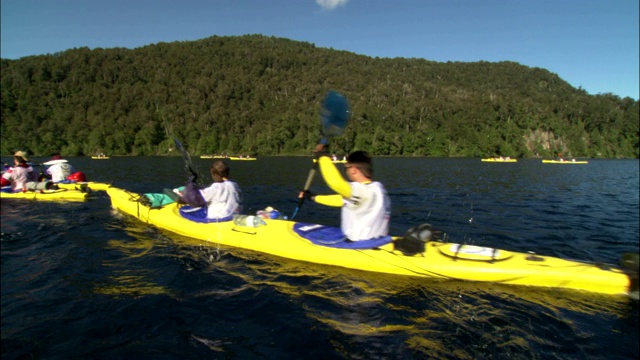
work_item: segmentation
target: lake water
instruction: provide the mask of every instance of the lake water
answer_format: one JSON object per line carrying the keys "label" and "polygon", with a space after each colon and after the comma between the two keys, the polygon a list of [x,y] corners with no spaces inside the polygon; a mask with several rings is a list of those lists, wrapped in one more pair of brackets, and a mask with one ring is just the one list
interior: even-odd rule
{"label": "lake water", "polygon": [[[625,298],[570,291],[463,282],[418,279],[370,273],[303,263],[190,239],[165,232],[113,211],[105,192],[94,192],[86,203],[38,203],[20,200],[1,201],[2,359],[415,359],[436,358],[459,359],[635,359],[639,358],[638,302]],[[639,252],[639,164],[637,160],[590,160],[589,165],[552,165],[525,158],[516,163],[483,163],[478,159],[376,158],[374,177],[384,183],[392,199],[392,234],[401,235],[411,226],[427,222],[444,231],[452,241],[589,261],[617,264],[623,252]],[[276,157],[247,161],[231,161],[232,176],[243,189],[246,213],[272,206],[291,216],[311,165],[310,157]],[[106,182],[136,192],[156,192],[185,183],[184,161],[177,157],[118,157],[105,160],[69,159],[93,181]],[[295,220],[339,225],[339,210],[306,202]],[[312,187],[317,194],[329,191],[318,176]],[[210,160],[193,159],[194,164],[206,175]]]}

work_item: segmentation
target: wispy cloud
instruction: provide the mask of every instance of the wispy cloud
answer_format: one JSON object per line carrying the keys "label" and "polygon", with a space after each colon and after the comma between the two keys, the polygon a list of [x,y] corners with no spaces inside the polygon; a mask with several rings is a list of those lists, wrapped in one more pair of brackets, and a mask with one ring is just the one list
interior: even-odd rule
{"label": "wispy cloud", "polygon": [[339,6],[344,6],[349,1],[347,0],[316,0],[316,3],[326,10],[332,10]]}

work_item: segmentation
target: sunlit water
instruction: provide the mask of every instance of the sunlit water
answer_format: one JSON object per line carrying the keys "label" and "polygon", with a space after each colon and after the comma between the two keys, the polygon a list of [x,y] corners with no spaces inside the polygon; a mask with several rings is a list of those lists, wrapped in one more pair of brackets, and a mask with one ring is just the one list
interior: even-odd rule
{"label": "sunlit water", "polygon": [[[298,262],[178,236],[147,225],[111,210],[107,194],[95,192],[87,203],[38,203],[18,200],[2,201],[2,307],[2,359],[67,359],[71,358],[122,359],[325,359],[336,358],[363,359],[436,358],[463,359],[638,359],[638,304],[625,298],[571,291],[421,279],[369,273]],[[393,202],[392,233],[397,234],[426,221],[446,232],[448,240],[590,261],[616,263],[623,252],[638,252],[638,160],[591,160],[588,165],[544,165],[538,160],[522,160],[514,164],[481,163],[479,159],[420,159],[376,158],[375,177],[385,183]],[[243,188],[246,213],[272,206],[290,215],[295,207],[297,191],[304,185],[311,163],[310,158],[262,158],[256,161],[231,161],[232,176]],[[135,192],[156,192],[184,183],[183,158],[152,158],[70,159],[94,181],[109,182]],[[296,220],[338,225],[338,211],[305,202]],[[209,160],[192,159],[206,179]],[[315,193],[328,191],[319,177],[312,186]]]}

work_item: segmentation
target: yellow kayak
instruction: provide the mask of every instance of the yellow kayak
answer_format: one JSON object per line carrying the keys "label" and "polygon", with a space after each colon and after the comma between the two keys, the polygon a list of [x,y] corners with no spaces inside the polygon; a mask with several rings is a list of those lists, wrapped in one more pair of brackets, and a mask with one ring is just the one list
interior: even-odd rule
{"label": "yellow kayak", "polygon": [[42,201],[85,201],[88,196],[88,192],[74,189],[63,189],[61,188],[56,190],[42,190],[13,193],[0,192],[0,198],[5,199],[22,199]]}
{"label": "yellow kayak", "polygon": [[517,159],[511,158],[484,158],[480,160],[483,162],[502,162],[513,163],[517,162]]}
{"label": "yellow kayak", "polygon": [[588,161],[584,161],[568,160],[542,160],[542,163],[551,164],[588,164]]}
{"label": "yellow kayak", "polygon": [[94,182],[76,182],[74,183],[58,183],[57,186],[62,189],[81,190],[85,187],[89,187],[88,188],[93,191],[106,191],[111,185],[106,183]]}
{"label": "yellow kayak", "polygon": [[257,160],[257,158],[253,157],[230,157],[227,159],[234,160]]}
{"label": "yellow kayak", "polygon": [[[180,235],[235,247],[248,249],[290,259],[366,271],[418,277],[447,279],[582,290],[606,294],[629,295],[631,284],[629,276],[625,271],[612,266],[605,267],[594,264],[483,247],[433,241],[426,242],[424,252],[411,256],[394,249],[400,238],[388,237],[390,242],[367,249],[353,249],[334,247],[341,244],[321,244],[310,236],[317,230],[322,238],[322,232],[330,233],[339,229],[316,224],[308,224],[276,219],[264,219],[265,224],[258,227],[236,226],[232,221],[204,223],[190,220],[182,216],[179,205],[173,203],[158,209],[152,209],[138,201],[141,195],[111,186],[106,192],[111,197],[112,207],[123,213],[133,216],[144,222]],[[633,290],[637,294],[637,283]]]}
{"label": "yellow kayak", "polygon": [[107,156],[93,156],[90,158],[95,159],[109,159],[109,157]]}

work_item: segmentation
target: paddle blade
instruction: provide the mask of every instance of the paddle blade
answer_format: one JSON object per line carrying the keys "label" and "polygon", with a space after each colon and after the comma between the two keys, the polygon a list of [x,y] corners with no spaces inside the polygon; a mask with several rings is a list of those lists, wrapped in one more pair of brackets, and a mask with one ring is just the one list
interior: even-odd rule
{"label": "paddle blade", "polygon": [[323,128],[323,135],[327,138],[341,135],[346,127],[351,114],[350,107],[346,97],[334,91],[329,91],[326,96],[323,102],[321,116]]}
{"label": "paddle blade", "polygon": [[174,142],[176,146],[181,153],[186,164],[191,164],[191,161],[189,153],[187,152],[181,142],[174,136]]}
{"label": "paddle blade", "polygon": [[[325,97],[322,104],[321,118],[323,138],[319,143],[326,146],[330,138],[341,135],[346,127],[351,114],[350,107],[346,97],[339,93],[334,91],[329,91]],[[309,190],[318,166],[316,161],[311,169],[304,187],[304,191]],[[290,219],[293,220],[304,202],[304,198],[300,198],[297,206],[293,214]]]}
{"label": "paddle blade", "polygon": [[174,135],[174,142],[176,146],[180,151],[182,155],[185,162],[185,168],[190,175],[194,176],[193,182],[194,181],[195,182],[198,176],[198,172],[194,170],[189,153],[186,150],[180,141]]}

